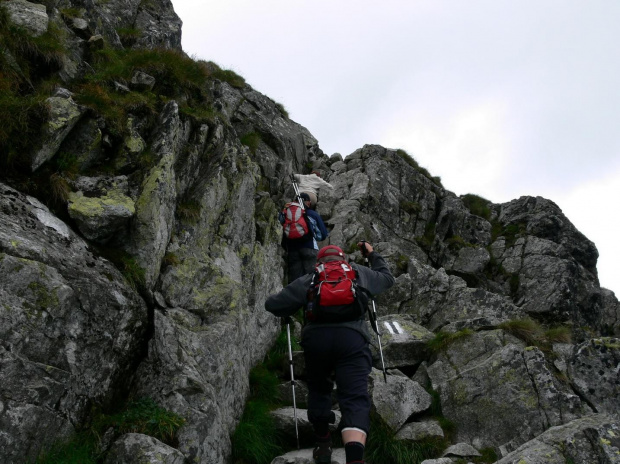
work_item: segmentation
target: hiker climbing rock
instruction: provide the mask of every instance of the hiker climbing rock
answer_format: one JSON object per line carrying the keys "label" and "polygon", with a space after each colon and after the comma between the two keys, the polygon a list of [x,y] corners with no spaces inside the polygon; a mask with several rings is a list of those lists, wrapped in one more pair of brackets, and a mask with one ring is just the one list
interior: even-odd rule
{"label": "hiker climbing rock", "polygon": [[280,221],[283,225],[283,231],[282,246],[287,250],[288,274],[288,283],[292,282],[299,277],[312,271],[316,262],[318,247],[318,242],[327,238],[328,232],[319,213],[310,208],[311,201],[308,193],[300,193],[295,201],[288,203],[280,215]]}
{"label": "hiker climbing rock", "polygon": [[303,305],[306,321],[302,334],[301,344],[304,350],[308,388],[308,419],[314,427],[317,443],[313,456],[316,464],[331,463],[331,438],[328,425],[336,420],[331,408],[332,373],[335,373],[339,404],[342,415],[342,439],[344,443],[347,463],[363,463],[363,455],[370,424],[369,416],[371,403],[368,393],[368,377],[371,371],[372,357],[369,347],[370,337],[365,321],[369,297],[380,294],[392,286],[395,280],[383,259],[368,242],[362,241],[357,244],[370,263],[370,268],[347,262],[345,255],[339,247],[332,245],[323,248],[319,251],[315,270],[293,281],[281,291],[266,300],[265,309],[279,317],[290,317]]}
{"label": "hiker climbing rock", "polygon": [[310,206],[311,209],[315,209],[318,199],[318,190],[324,187],[331,189],[334,187],[329,183],[321,178],[318,171],[313,171],[312,173],[307,175],[301,174],[294,174],[294,180],[298,183],[299,191],[302,193],[307,193],[309,196],[311,201]]}

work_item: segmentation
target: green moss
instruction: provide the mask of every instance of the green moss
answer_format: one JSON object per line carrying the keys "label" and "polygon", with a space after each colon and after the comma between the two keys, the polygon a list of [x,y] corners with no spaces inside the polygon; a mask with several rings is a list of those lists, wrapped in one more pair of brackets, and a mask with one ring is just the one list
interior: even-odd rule
{"label": "green moss", "polygon": [[34,281],[29,284],[27,288],[32,292],[35,298],[35,304],[37,309],[45,310],[59,305],[59,301],[56,289],[50,290],[44,285],[36,281]]}
{"label": "green moss", "polygon": [[87,218],[97,217],[104,213],[105,207],[121,207],[129,211],[132,215],[135,214],[135,205],[132,199],[124,194],[118,189],[111,189],[104,195],[100,197],[88,197],[74,193],[70,193],[68,197],[70,203],[69,210],[82,217]]}

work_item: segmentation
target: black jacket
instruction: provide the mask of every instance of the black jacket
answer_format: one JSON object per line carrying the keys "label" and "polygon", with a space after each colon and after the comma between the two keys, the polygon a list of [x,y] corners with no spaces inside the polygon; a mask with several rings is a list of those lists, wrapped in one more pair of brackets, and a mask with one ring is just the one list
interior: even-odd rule
{"label": "black jacket", "polygon": [[[307,295],[314,275],[310,273],[300,277],[288,285],[278,293],[268,297],[265,303],[265,309],[278,317],[292,316],[300,307],[307,305]],[[380,294],[391,287],[395,280],[388,268],[382,256],[374,251],[367,256],[371,266],[370,268],[353,263],[350,264],[358,273],[357,285],[365,290],[373,296]],[[304,332],[326,326],[332,327],[337,326],[349,327],[360,332],[369,340],[368,331],[364,320],[327,324],[317,323],[308,323],[304,328]]]}

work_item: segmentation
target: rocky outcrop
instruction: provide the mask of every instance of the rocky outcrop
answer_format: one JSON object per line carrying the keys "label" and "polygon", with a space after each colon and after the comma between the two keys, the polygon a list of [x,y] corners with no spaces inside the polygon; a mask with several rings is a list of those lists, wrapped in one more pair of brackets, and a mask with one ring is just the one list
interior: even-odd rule
{"label": "rocky outcrop", "polygon": [[40,451],[54,442],[69,437],[78,425],[84,422],[94,404],[109,404],[121,392],[128,389],[127,383],[146,347],[147,317],[146,305],[112,264],[93,253],[88,244],[37,200],[22,194],[4,184],[0,184],[0,287],[0,341],[1,380],[0,385],[0,454],[2,462],[21,462],[25,458],[34,459]]}
{"label": "rocky outcrop", "polygon": [[[614,294],[598,286],[595,246],[575,228],[552,201],[537,197],[524,197],[480,211],[445,188],[403,151],[368,144],[346,157],[325,155],[309,131],[288,118],[282,106],[206,62],[195,69],[205,80],[149,101],[148,95],[165,87],[165,76],[134,68],[125,77],[106,80],[114,97],[135,99],[114,118],[76,103],[75,80],[92,71],[92,58],[102,46],[180,49],[180,23],[168,1],[83,3],[42,9],[21,0],[10,0],[11,17],[33,35],[45,34],[43,22],[27,28],[23,15],[33,15],[59,28],[67,50],[53,71],[68,90],[57,89],[48,99],[49,112],[39,140],[32,140],[28,162],[0,173],[0,365],[0,461],[30,459],[89,424],[93,410],[106,410],[127,396],[148,397],[186,419],[173,448],[141,435],[123,435],[110,447],[108,462],[157,455],[168,461],[227,463],[231,453],[231,436],[241,416],[249,391],[249,370],[263,358],[279,332],[279,322],[264,310],[265,297],[281,289],[284,276],[278,208],[293,195],[289,175],[316,169],[335,189],[321,192],[318,209],[332,233],[324,243],[340,245],[354,262],[364,263],[355,245],[361,239],[369,240],[386,259],[397,279],[394,288],[376,299],[388,383],[378,370],[372,376],[373,416],[404,442],[440,437],[453,441],[449,456],[471,457],[483,448],[493,448],[502,459],[539,459],[539,447],[578,463],[612,459],[619,446],[613,438],[618,426],[618,334],[620,306]],[[294,360],[300,395],[305,395],[303,358],[298,352]],[[276,462],[308,462],[308,451],[276,458]],[[373,336],[373,367],[382,368],[380,354]],[[517,330],[523,321],[536,326],[530,334]],[[451,421],[453,429],[444,434],[439,419]]]}

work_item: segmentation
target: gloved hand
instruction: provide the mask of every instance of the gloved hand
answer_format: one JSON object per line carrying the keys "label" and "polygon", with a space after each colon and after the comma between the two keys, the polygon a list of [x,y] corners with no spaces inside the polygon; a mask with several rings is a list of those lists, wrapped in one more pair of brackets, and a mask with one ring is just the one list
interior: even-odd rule
{"label": "gloved hand", "polygon": [[362,240],[361,241],[357,243],[357,245],[360,249],[363,256],[366,257],[375,250],[369,242]]}

